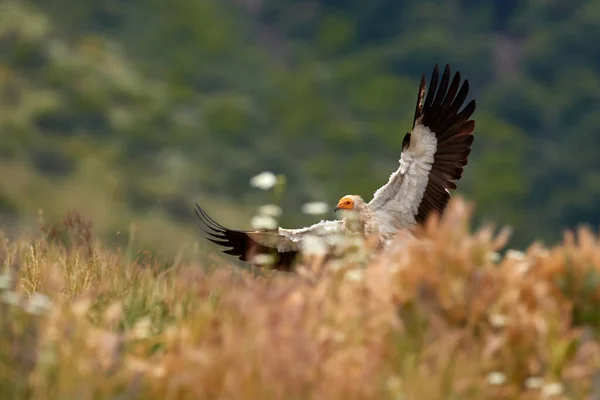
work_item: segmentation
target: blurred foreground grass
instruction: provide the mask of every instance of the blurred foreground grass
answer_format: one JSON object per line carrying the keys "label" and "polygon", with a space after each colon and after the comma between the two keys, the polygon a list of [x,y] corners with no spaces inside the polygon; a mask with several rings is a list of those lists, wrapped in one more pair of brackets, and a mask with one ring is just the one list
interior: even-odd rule
{"label": "blurred foreground grass", "polygon": [[454,200],[441,223],[434,221],[422,232],[424,239],[399,245],[375,258],[362,257],[323,265],[317,260],[307,260],[295,275],[244,270],[219,262],[174,261],[168,266],[131,256],[128,252],[108,251],[92,237],[88,220],[71,214],[61,226],[44,228],[42,238],[25,238],[15,241],[4,240],[0,249],[0,399],[370,399],[595,398],[598,394],[600,307],[599,289],[600,241],[586,229],[565,236],[564,243],[550,250],[534,244],[524,253],[510,251],[502,258],[496,253],[506,239],[487,228],[470,234],[470,209],[461,200]]}

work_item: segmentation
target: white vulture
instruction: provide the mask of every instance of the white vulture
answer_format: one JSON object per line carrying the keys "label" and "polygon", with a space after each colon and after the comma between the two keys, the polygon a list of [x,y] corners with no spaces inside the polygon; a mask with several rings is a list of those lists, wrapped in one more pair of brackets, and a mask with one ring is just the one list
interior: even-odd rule
{"label": "white vulture", "polygon": [[475,100],[471,100],[461,111],[469,90],[468,80],[461,83],[460,73],[456,72],[452,80],[449,66],[447,64],[440,81],[438,64],[435,65],[426,94],[426,81],[424,73],[419,88],[412,130],[404,136],[398,169],[392,173],[387,183],[375,192],[372,200],[367,203],[358,195],[346,195],[337,203],[336,212],[343,209],[344,217],[336,220],[324,221],[302,229],[284,229],[256,231],[245,231],[228,229],[215,221],[196,203],[196,213],[202,224],[207,239],[228,249],[223,252],[245,261],[253,263],[253,257],[258,254],[268,254],[276,256],[272,268],[290,271],[308,236],[324,238],[334,235],[346,234],[364,236],[377,235],[381,245],[385,246],[399,230],[411,230],[415,225],[423,223],[432,213],[442,214],[450,198],[450,191],[457,188],[455,181],[460,179],[471,151],[475,121],[470,119],[475,109]]}

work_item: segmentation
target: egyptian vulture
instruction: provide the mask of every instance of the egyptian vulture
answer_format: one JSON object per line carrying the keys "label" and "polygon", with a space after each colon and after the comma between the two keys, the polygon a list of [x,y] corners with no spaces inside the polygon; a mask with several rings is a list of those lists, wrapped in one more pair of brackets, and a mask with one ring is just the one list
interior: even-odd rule
{"label": "egyptian vulture", "polygon": [[363,236],[376,235],[382,247],[386,246],[399,230],[409,231],[418,224],[422,223],[433,213],[442,214],[450,198],[450,191],[457,188],[455,181],[460,179],[468,160],[474,138],[472,134],[475,127],[474,120],[469,119],[475,110],[475,100],[471,100],[461,111],[469,90],[468,80],[461,83],[460,73],[456,72],[450,81],[450,68],[447,64],[440,80],[438,64],[435,65],[426,94],[426,79],[423,73],[418,93],[412,131],[406,134],[403,140],[398,169],[392,173],[387,183],[376,191],[371,201],[367,203],[359,195],[345,195],[337,203],[336,213],[341,210],[346,215],[342,218],[321,222],[302,229],[286,229],[254,231],[231,230],[216,222],[196,203],[196,211],[207,239],[228,249],[223,252],[245,261],[253,263],[253,257],[258,254],[269,254],[276,257],[272,268],[289,271],[308,238],[324,238],[339,234]]}

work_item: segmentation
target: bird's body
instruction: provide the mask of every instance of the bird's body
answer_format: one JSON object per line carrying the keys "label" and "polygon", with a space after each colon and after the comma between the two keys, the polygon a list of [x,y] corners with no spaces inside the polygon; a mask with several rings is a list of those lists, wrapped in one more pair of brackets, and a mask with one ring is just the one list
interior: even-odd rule
{"label": "bird's body", "polygon": [[460,75],[457,71],[451,83],[449,65],[445,70],[438,88],[438,65],[434,69],[428,91],[425,96],[425,76],[421,79],[412,131],[404,137],[398,169],[392,173],[387,183],[375,192],[371,201],[367,203],[359,195],[346,195],[340,199],[335,211],[346,214],[341,219],[321,222],[302,229],[279,229],[275,231],[241,231],[225,228],[210,218],[202,208],[197,205],[197,214],[203,224],[209,240],[220,245],[232,248],[223,252],[238,257],[242,260],[251,262],[256,254],[271,254],[276,256],[275,268],[289,270],[308,238],[329,238],[343,236],[376,237],[381,247],[390,242],[399,231],[411,231],[417,224],[422,223],[433,213],[442,214],[450,198],[449,189],[456,189],[455,180],[459,179],[468,160],[473,140],[474,121],[469,119],[475,109],[475,100],[470,101],[459,113],[468,93],[468,82],[464,81],[459,90]]}

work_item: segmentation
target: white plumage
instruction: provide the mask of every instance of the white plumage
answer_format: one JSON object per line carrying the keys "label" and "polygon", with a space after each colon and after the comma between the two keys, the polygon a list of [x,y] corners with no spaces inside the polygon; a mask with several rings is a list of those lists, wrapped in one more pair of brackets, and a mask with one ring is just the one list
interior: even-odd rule
{"label": "white plumage", "polygon": [[467,163],[473,141],[474,121],[469,119],[475,109],[475,100],[470,101],[460,112],[467,95],[469,87],[466,80],[460,86],[460,73],[456,73],[450,83],[450,70],[447,64],[438,87],[439,72],[437,64],[432,74],[430,85],[425,96],[425,75],[421,79],[412,131],[404,137],[398,169],[391,174],[387,183],[375,192],[371,201],[367,203],[358,195],[348,195],[341,198],[336,209],[348,213],[341,220],[323,221],[308,227],[297,229],[280,228],[268,231],[242,231],[225,228],[210,218],[199,205],[196,210],[210,241],[231,248],[224,253],[234,255],[245,261],[252,261],[254,255],[267,253],[277,255],[274,268],[288,270],[299,253],[304,250],[303,244],[315,243],[315,239],[324,239],[327,244],[335,243],[340,235],[370,236],[377,235],[381,246],[385,247],[399,230],[412,230],[416,224],[422,223],[433,213],[442,213],[450,197],[449,189],[457,189],[454,181],[459,180]]}
{"label": "white plumage", "polygon": [[411,229],[416,223],[416,216],[428,182],[428,175],[433,164],[437,141],[434,133],[430,129],[418,123],[411,134],[410,145],[401,155],[398,170],[392,173],[387,184],[377,190],[368,205],[377,221],[379,228],[379,233],[387,239],[401,229]]}

